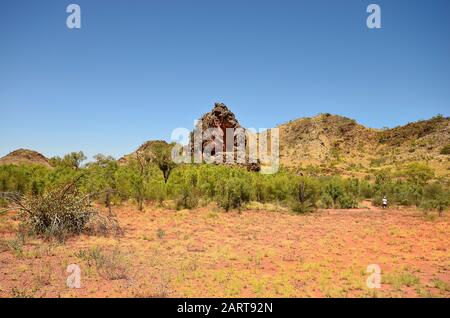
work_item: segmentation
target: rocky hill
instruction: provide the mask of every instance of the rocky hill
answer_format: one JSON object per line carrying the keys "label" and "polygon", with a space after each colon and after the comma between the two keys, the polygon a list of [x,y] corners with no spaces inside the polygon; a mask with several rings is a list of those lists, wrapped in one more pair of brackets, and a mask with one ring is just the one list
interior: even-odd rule
{"label": "rocky hill", "polygon": [[162,145],[166,146],[170,145],[165,141],[161,140],[152,140],[144,143],[135,151],[129,154],[124,156],[118,160],[119,164],[124,165],[122,164],[127,164],[130,160],[136,158],[138,152],[144,152],[147,154],[151,155],[152,151],[153,148],[158,145]]}
{"label": "rocky hill", "polygon": [[281,162],[284,166],[297,169],[314,168],[323,172],[348,174],[352,175],[363,174],[382,167],[395,167],[413,161],[421,161],[429,163],[439,175],[448,175],[450,166],[450,157],[441,151],[450,144],[450,118],[438,116],[431,119],[411,123],[391,129],[379,130],[365,127],[348,118],[336,115],[326,114],[321,114],[312,118],[303,118],[280,125],[280,148]]}
{"label": "rocky hill", "polygon": [[15,165],[22,165],[31,164],[44,166],[51,169],[51,165],[46,157],[39,153],[38,152],[26,149],[18,149],[1,158],[0,159],[0,165],[6,165],[10,164]]}

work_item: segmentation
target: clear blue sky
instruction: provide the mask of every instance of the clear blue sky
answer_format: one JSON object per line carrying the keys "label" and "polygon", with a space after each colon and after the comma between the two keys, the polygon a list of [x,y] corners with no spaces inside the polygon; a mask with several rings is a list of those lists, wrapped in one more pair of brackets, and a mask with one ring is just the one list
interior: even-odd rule
{"label": "clear blue sky", "polygon": [[[450,0],[369,0],[288,1],[280,0],[148,0],[39,0],[1,0],[0,8],[0,156],[20,147],[37,150],[47,156],[62,155],[71,151],[83,150],[89,157],[99,152],[119,157],[136,149],[142,142],[152,139],[169,139],[173,129],[177,127],[192,128],[193,120],[210,110],[215,101],[226,102],[243,126],[259,128],[274,126],[292,119],[327,112],[348,116],[369,127],[393,126],[431,117],[438,113],[450,115]],[[82,30],[69,30],[66,26],[66,6],[71,3],[80,4],[82,11]],[[366,26],[366,6],[371,3],[380,4],[382,11],[382,30],[369,30]]]}

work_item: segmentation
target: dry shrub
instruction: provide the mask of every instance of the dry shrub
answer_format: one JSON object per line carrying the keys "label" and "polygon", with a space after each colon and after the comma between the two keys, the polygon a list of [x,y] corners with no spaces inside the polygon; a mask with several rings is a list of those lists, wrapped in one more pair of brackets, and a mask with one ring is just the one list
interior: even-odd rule
{"label": "dry shrub", "polygon": [[0,253],[5,252],[10,250],[10,248],[8,242],[9,241],[4,240],[0,240]]}
{"label": "dry shrub", "polygon": [[84,233],[90,235],[103,236],[107,236],[112,235],[116,237],[123,236],[124,232],[120,226],[117,220],[114,216],[110,215],[108,216],[104,216],[98,213],[94,214],[91,217],[85,226]]}
{"label": "dry shrub", "polygon": [[53,270],[49,264],[45,263],[40,266],[35,274],[35,280],[38,286],[43,287],[43,286],[47,286],[51,284],[52,274]]}
{"label": "dry shrub", "polygon": [[128,274],[129,262],[127,257],[120,250],[116,248],[111,251],[105,251],[101,248],[97,247],[94,247],[89,250],[82,250],[78,252],[76,256],[86,261],[89,266],[95,265],[96,268],[99,275],[104,278],[109,280],[128,279]]}
{"label": "dry shrub", "polygon": [[64,241],[68,236],[78,235],[82,233],[107,235],[111,233],[119,236],[122,232],[116,220],[112,217],[102,217],[91,205],[91,195],[83,194],[77,190],[76,181],[68,185],[53,187],[38,195],[29,195],[21,196],[17,194],[7,194],[3,193],[2,196],[14,204],[14,208],[18,210],[22,226],[26,227],[31,233],[43,236],[49,239],[54,238],[60,241]]}

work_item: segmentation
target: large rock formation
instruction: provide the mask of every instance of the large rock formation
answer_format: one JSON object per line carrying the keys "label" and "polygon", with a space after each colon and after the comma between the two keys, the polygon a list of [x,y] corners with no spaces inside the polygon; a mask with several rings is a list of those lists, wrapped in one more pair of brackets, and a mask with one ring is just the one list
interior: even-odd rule
{"label": "large rock formation", "polygon": [[[209,138],[207,137],[202,140],[202,150],[209,145],[222,143],[222,152],[226,152],[226,129],[229,128],[237,129],[238,128],[242,128],[232,112],[228,109],[226,105],[222,103],[215,103],[214,107],[211,112],[204,114],[201,118],[198,125],[201,125],[201,132],[205,135],[207,129],[212,128],[218,128],[222,130],[223,136],[217,136]],[[234,144],[237,146],[237,142],[235,140]]]}
{"label": "large rock formation", "polygon": [[[227,141],[226,133],[228,128],[238,129],[242,129],[244,136],[244,146],[246,149],[247,143],[247,135],[245,129],[241,126],[233,113],[228,108],[224,103],[215,103],[214,108],[209,112],[203,115],[199,120],[195,129],[201,133],[202,139],[198,149],[202,152],[207,147],[215,148],[214,144],[222,143],[222,148],[218,150],[224,154],[224,161],[225,161]],[[166,141],[154,140],[146,142],[142,145],[134,152],[124,156],[118,160],[119,164],[123,165],[128,163],[132,159],[136,158],[137,153],[144,152],[151,155],[155,146],[159,145],[170,146]],[[252,171],[260,171],[260,163],[248,163],[248,159],[246,159],[246,163],[241,165]],[[211,128],[219,128],[222,132],[222,136],[207,137],[207,130]],[[235,161],[237,161],[238,138],[234,138],[232,151],[235,155]],[[193,155],[195,150],[194,143],[194,132],[191,133],[191,150]],[[211,155],[216,155],[213,150]]]}
{"label": "large rock formation", "polygon": [[[247,152],[247,135],[245,129],[240,125],[233,112],[232,113],[224,103],[215,103],[214,107],[210,112],[203,115],[198,122],[196,129],[200,129],[203,135],[201,150],[202,152],[206,147],[215,148],[216,144],[218,149],[222,145],[221,153],[231,152],[227,148],[227,128],[238,129],[242,129],[244,140],[243,139],[245,152]],[[248,163],[248,156],[246,156],[246,163],[244,164],[249,170],[256,171],[260,170],[260,163]],[[237,154],[239,147],[238,142],[238,138],[234,136],[232,152],[236,162],[237,160]],[[221,136],[210,136],[206,131],[211,128],[219,128],[222,132]],[[193,149],[195,152],[194,145],[193,135],[192,133],[191,138]],[[210,154],[215,155],[214,149]],[[223,161],[225,162],[225,157]]]}

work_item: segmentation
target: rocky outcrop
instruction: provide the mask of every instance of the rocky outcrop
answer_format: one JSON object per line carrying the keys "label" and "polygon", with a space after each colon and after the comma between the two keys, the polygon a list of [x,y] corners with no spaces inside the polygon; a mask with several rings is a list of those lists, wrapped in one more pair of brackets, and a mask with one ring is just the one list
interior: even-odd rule
{"label": "rocky outcrop", "polygon": [[[221,152],[225,154],[227,151],[227,128],[238,129],[242,129],[244,137],[244,148],[247,149],[247,137],[245,129],[240,125],[233,112],[232,113],[224,103],[215,103],[214,107],[210,112],[203,115],[198,122],[196,129],[200,130],[203,134],[202,145],[202,152],[207,146],[210,149],[220,148],[220,144],[222,147]],[[246,159],[245,167],[252,171],[260,171],[260,163],[248,163]],[[234,137],[232,151],[236,162],[237,160],[237,154],[239,146],[237,137]],[[219,128],[222,132],[221,136],[210,136],[206,131],[211,128]],[[194,147],[193,133],[191,136],[192,146]],[[211,155],[215,155],[214,151],[212,151]],[[223,161],[225,162],[225,157]]]}
{"label": "rocky outcrop", "polygon": [[[222,103],[215,103],[214,107],[211,112],[204,114],[199,121],[198,125],[202,132],[205,135],[207,129],[213,128],[217,128],[222,129],[223,137],[217,136],[209,138],[207,137],[202,140],[202,150],[209,145],[216,144],[222,144],[222,152],[226,152],[226,129],[229,128],[237,129],[238,128],[242,128],[232,112],[228,109],[226,105]],[[237,146],[236,140],[234,143],[235,147]]]}

